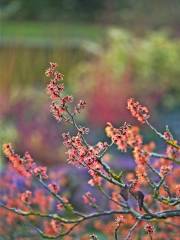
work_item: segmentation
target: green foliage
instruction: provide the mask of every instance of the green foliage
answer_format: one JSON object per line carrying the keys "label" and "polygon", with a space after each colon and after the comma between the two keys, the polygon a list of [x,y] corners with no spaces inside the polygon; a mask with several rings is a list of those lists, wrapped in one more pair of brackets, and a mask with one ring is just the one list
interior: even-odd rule
{"label": "green foliage", "polygon": [[152,32],[147,34],[141,38],[134,35],[126,31],[117,29],[111,29],[108,34],[105,46],[97,61],[77,67],[81,70],[77,78],[86,80],[92,87],[92,81],[94,85],[104,78],[103,74],[105,74],[107,79],[110,78],[109,85],[114,84],[118,86],[122,83],[122,89],[125,85],[127,89],[132,89],[133,96],[136,96],[151,105],[158,104],[159,107],[163,107],[167,109],[173,109],[180,106],[180,95],[179,97],[180,86],[179,82],[180,76],[180,70],[179,66],[180,58],[180,41],[169,37],[165,32]]}
{"label": "green foliage", "polygon": [[24,46],[31,45],[44,47],[44,42],[47,42],[46,45],[51,47],[52,45],[56,45],[61,46],[65,42],[70,42],[74,40],[91,40],[99,42],[104,38],[105,29],[95,25],[91,24],[75,23],[53,22],[46,22],[48,23],[40,22],[22,22],[8,21],[4,21],[1,27],[1,38],[0,40],[2,43],[3,39],[8,40],[7,45],[12,39],[14,44],[20,42]]}
{"label": "green foliage", "polygon": [[1,156],[3,156],[2,151],[2,144],[5,142],[12,142],[10,141],[14,142],[17,139],[18,135],[15,127],[10,123],[8,123],[4,121],[0,120],[0,169],[2,166],[2,161],[3,157]]}
{"label": "green foliage", "polygon": [[19,10],[17,10],[16,14],[9,16],[12,18],[18,20],[52,20],[72,19],[77,20],[94,20],[99,12],[103,6],[104,2],[103,0],[93,0],[89,1],[89,0],[54,0],[33,0],[29,1],[19,0],[9,0],[5,2],[7,3],[2,4],[4,8],[8,8],[8,5],[11,6],[16,3],[20,5]]}
{"label": "green foliage", "polygon": [[169,28],[175,32],[178,32],[178,26],[180,22],[179,12],[180,10],[180,1],[176,0],[172,1],[168,0],[150,0],[152,1],[142,0],[137,1],[133,0],[70,0],[32,0],[28,1],[22,0],[0,0],[0,19],[8,19],[28,21],[38,21],[36,20],[45,21],[51,21],[82,22],[110,24],[122,25],[134,30],[142,32],[146,31],[147,29],[152,29],[162,27]]}
{"label": "green foliage", "polygon": [[169,108],[179,106],[180,102],[179,94],[180,87],[179,83],[180,75],[180,70],[178,66],[180,61],[180,40],[172,40],[168,38],[169,37],[162,33],[153,33],[144,40],[138,50],[135,57],[136,76],[136,88],[138,92],[138,86],[140,86],[140,91],[148,90],[150,92],[158,92],[163,95],[163,100],[164,106]]}

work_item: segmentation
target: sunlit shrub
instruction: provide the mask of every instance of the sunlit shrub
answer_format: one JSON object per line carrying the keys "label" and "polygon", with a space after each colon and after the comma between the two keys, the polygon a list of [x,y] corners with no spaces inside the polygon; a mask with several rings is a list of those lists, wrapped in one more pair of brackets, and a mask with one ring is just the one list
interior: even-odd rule
{"label": "sunlit shrub", "polygon": [[95,60],[87,63],[80,64],[74,72],[73,75],[77,79],[76,83],[77,85],[76,90],[81,96],[80,87],[81,83],[85,85],[85,91],[89,104],[88,116],[92,123],[101,125],[109,115],[110,120],[116,123],[121,115],[121,120],[127,120],[128,116],[124,111],[126,99],[132,96],[139,99],[149,105],[152,110],[156,113],[160,110],[174,110],[180,106],[179,92],[180,88],[179,80],[180,78],[180,71],[178,65],[180,61],[180,44],[179,40],[171,38],[165,32],[156,32],[148,33],[142,37],[138,37],[126,31],[116,29],[112,29],[104,42],[104,45],[101,52],[97,53],[100,55]]}

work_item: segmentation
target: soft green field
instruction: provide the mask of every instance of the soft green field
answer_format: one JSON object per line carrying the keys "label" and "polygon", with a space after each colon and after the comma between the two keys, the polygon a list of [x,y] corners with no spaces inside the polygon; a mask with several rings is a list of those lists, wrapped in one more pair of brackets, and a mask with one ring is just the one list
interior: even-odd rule
{"label": "soft green field", "polygon": [[1,40],[4,38],[8,38],[12,40],[21,40],[23,39],[28,41],[33,39],[52,40],[52,39],[57,42],[68,40],[84,39],[98,42],[102,40],[104,37],[105,31],[106,29],[101,26],[98,26],[85,24],[54,22],[13,22],[9,21],[7,22],[1,22],[1,28],[0,30]]}
{"label": "soft green field", "polygon": [[67,76],[72,69],[74,65],[90,56],[97,54],[100,48],[106,33],[106,29],[100,26],[73,23],[51,22],[23,22],[1,21],[0,26],[0,85],[1,89],[6,89],[10,90],[15,85],[20,86],[42,85],[43,72],[49,61],[57,61],[61,67],[61,71]]}

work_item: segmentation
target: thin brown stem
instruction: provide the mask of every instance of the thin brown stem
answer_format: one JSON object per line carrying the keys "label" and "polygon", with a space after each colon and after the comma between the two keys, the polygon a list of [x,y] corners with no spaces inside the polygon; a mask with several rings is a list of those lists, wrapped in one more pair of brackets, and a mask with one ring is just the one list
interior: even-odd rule
{"label": "thin brown stem", "polygon": [[138,219],[130,229],[127,236],[124,240],[129,240],[132,235],[133,232],[139,223],[141,221],[139,220]]}

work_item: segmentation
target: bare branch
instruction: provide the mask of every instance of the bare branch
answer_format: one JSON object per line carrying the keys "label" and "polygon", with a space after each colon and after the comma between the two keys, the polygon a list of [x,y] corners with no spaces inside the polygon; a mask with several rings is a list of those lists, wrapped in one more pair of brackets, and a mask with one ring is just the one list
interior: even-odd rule
{"label": "bare branch", "polygon": [[130,229],[127,236],[124,240],[129,240],[132,235],[133,232],[139,223],[141,221],[139,220],[138,219]]}

